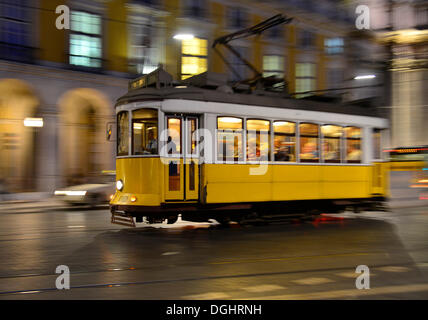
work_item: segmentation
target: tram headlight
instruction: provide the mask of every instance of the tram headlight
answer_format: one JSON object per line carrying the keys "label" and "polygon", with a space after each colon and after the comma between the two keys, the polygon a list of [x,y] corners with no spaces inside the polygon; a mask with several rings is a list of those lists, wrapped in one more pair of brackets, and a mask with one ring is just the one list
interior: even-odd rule
{"label": "tram headlight", "polygon": [[123,187],[124,185],[122,180],[118,180],[117,182],[116,180],[116,186],[117,190],[122,191],[123,189]]}

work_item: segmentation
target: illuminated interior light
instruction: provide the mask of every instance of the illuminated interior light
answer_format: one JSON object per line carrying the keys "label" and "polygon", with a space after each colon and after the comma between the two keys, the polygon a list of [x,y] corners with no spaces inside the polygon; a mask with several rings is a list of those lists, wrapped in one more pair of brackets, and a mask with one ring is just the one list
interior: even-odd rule
{"label": "illuminated interior light", "polygon": [[289,125],[293,125],[294,123],[287,122],[283,121],[276,121],[275,123],[274,121],[274,126],[278,126]]}
{"label": "illuminated interior light", "polygon": [[43,118],[25,118],[23,122],[25,127],[43,127]]}
{"label": "illuminated interior light", "polygon": [[242,120],[238,118],[228,117],[224,117],[220,118],[221,123],[222,122],[229,123],[240,123]]}

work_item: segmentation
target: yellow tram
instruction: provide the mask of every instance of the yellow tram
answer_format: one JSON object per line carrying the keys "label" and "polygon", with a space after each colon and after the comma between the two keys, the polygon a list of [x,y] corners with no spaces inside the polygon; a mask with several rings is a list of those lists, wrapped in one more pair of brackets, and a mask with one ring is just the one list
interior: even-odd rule
{"label": "yellow tram", "polygon": [[315,209],[327,212],[336,212],[350,206],[358,209],[374,206],[388,198],[388,163],[382,159],[382,145],[386,142],[388,123],[386,119],[373,115],[373,110],[340,104],[289,98],[282,93],[265,91],[249,93],[234,90],[227,86],[225,77],[219,74],[205,73],[174,84],[171,76],[161,69],[130,82],[128,93],[119,99],[116,106],[117,124],[116,192],[110,202],[113,223],[132,225],[136,222],[158,222],[168,218],[168,223],[174,222],[180,213],[185,220],[206,221],[212,218],[221,222],[256,215],[292,212],[310,212]]}

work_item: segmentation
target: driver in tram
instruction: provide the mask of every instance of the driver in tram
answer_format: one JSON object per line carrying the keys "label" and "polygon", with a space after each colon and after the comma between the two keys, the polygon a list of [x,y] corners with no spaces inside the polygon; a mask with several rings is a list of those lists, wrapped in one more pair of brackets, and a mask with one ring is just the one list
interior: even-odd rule
{"label": "driver in tram", "polygon": [[158,147],[157,146],[157,140],[155,136],[153,131],[149,131],[148,134],[148,142],[146,146],[146,149],[144,153],[151,154],[156,154],[157,152]]}

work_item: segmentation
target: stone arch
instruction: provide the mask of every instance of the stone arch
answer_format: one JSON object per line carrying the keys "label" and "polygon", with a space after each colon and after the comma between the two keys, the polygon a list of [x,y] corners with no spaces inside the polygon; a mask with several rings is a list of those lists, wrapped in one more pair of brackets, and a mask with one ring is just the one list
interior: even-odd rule
{"label": "stone arch", "polygon": [[0,191],[13,192],[32,191],[35,187],[35,170],[36,166],[35,161],[35,136],[38,128],[28,127],[24,127],[24,119],[28,117],[35,117],[37,113],[40,101],[30,84],[24,81],[16,79],[0,79],[0,151],[1,155],[0,160]]}
{"label": "stone arch", "polygon": [[110,101],[100,92],[94,89],[86,88],[78,88],[66,92],[59,100],[60,123],[59,142],[59,156],[60,166],[65,185],[70,185],[90,182],[92,176],[99,174],[101,170],[111,169],[114,164],[112,144],[106,141],[106,127],[107,123],[113,121],[113,111]]}

